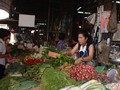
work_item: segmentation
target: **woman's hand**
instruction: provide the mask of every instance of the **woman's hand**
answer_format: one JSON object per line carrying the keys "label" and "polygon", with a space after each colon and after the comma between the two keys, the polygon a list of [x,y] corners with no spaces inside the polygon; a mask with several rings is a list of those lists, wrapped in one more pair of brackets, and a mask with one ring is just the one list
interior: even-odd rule
{"label": "woman's hand", "polygon": [[72,56],[71,52],[70,51],[67,55],[68,57]]}
{"label": "woman's hand", "polygon": [[77,58],[79,59],[75,60],[75,64],[80,64],[78,63],[82,62],[82,58]]}

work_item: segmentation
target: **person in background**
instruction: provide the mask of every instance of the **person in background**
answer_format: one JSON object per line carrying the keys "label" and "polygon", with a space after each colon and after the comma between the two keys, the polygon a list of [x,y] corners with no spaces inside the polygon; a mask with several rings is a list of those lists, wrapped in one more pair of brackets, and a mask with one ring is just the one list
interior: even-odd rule
{"label": "person in background", "polygon": [[73,39],[71,39],[70,41],[69,39],[68,47],[69,47],[73,48],[78,42]]}
{"label": "person in background", "polygon": [[92,61],[93,59],[94,52],[94,48],[91,35],[87,32],[89,31],[83,30],[79,32],[78,35],[78,42],[74,47],[69,54],[70,55],[72,55],[76,53],[77,51],[78,53],[78,57],[76,61],[75,59],[75,64],[79,64],[81,62],[86,63],[84,64],[94,65]]}
{"label": "person in background", "polygon": [[65,34],[64,33],[60,33],[59,36],[59,40],[57,44],[57,49],[60,50],[66,49],[68,45],[67,44],[65,41]]}
{"label": "person in background", "polygon": [[6,47],[6,54],[10,54],[12,51],[12,49],[13,45],[11,44],[7,44]]}
{"label": "person in background", "polygon": [[39,50],[40,44],[39,47],[36,41],[35,40],[32,44],[32,49],[37,52],[39,52]]}
{"label": "person in background", "polygon": [[0,79],[4,76],[5,66],[5,58],[9,57],[8,53],[7,55],[6,52],[6,42],[9,38],[10,40],[10,32],[8,30],[4,29],[1,29],[0,27]]}

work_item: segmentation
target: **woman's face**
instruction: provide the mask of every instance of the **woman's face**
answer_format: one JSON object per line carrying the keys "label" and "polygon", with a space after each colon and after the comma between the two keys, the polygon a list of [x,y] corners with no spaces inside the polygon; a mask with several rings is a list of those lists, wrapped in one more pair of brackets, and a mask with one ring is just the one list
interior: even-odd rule
{"label": "woman's face", "polygon": [[83,34],[79,34],[78,36],[78,40],[81,45],[85,45],[87,42],[88,38],[84,37]]}

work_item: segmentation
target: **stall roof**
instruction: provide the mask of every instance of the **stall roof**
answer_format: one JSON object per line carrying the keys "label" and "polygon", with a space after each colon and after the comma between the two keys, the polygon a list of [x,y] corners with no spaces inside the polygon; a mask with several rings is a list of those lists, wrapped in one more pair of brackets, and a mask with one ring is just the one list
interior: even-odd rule
{"label": "stall roof", "polygon": [[[82,10],[93,12],[91,13],[96,12],[96,7],[101,4],[103,3],[107,3],[107,2],[111,1],[111,2],[115,0],[91,0],[93,1],[89,0],[13,0],[11,7],[12,8],[11,11],[11,17],[15,19],[18,19],[18,14],[20,13],[27,14],[31,14],[36,15],[36,18],[40,20],[47,20],[48,16],[48,9],[50,4],[51,9],[54,9],[54,11],[59,12],[59,9],[62,8],[63,10],[67,8],[73,7],[75,11],[76,10],[80,7],[81,7],[80,11],[84,11]],[[120,18],[119,13],[120,15],[120,5],[119,3],[118,14],[118,18]],[[120,1],[120,0],[116,0],[119,1]]]}

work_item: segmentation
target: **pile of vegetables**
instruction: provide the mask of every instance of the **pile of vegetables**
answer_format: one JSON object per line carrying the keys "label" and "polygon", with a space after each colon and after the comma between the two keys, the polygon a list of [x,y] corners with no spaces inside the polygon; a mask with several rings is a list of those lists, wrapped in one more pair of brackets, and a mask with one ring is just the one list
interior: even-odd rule
{"label": "pile of vegetables", "polygon": [[40,82],[41,78],[42,75],[44,70],[46,69],[44,68],[51,67],[47,64],[41,64],[40,63],[36,64],[27,66],[26,71],[23,75],[23,76],[28,77],[33,80],[38,81]]}
{"label": "pile of vegetables", "polygon": [[25,62],[25,64],[30,65],[36,64],[39,63],[43,63],[45,61],[43,59],[31,58],[27,59]]}
{"label": "pile of vegetables", "polygon": [[4,78],[0,80],[0,90],[29,90],[33,87],[40,85],[40,83],[29,79],[25,77],[13,77],[8,76],[4,77]]}
{"label": "pile of vegetables", "polygon": [[112,84],[107,84],[106,87],[107,88],[111,90],[120,90],[120,83],[110,83]]}
{"label": "pile of vegetables", "polygon": [[61,50],[57,50],[49,46],[47,47],[42,47],[41,45],[40,50],[42,51],[40,51],[42,54],[42,58],[52,60],[53,58],[49,57],[49,54],[48,56],[49,52],[52,52],[62,55],[63,51]]}
{"label": "pile of vegetables", "polygon": [[70,58],[65,56],[61,56],[59,57],[58,57],[52,60],[50,63],[54,68],[61,66],[65,63],[67,62],[69,64],[73,64],[74,62],[75,61]]}
{"label": "pile of vegetables", "polygon": [[69,73],[70,77],[75,79],[77,82],[84,81],[88,81],[92,79],[101,80],[99,81],[105,82],[110,80],[108,79],[106,73],[97,73],[95,70],[93,66],[82,64],[84,63],[81,63],[77,65],[72,67],[69,71]]}
{"label": "pile of vegetables", "polygon": [[41,83],[31,80],[30,80],[19,78],[21,79],[15,80],[17,79],[12,79],[10,80],[10,84],[8,90],[29,90],[33,87],[37,86]]}
{"label": "pile of vegetables", "polygon": [[70,77],[75,79],[77,82],[84,81],[88,81],[95,78],[96,74],[95,69],[94,71],[94,67],[80,63],[80,64],[77,65],[71,68],[71,70],[69,72]]}
{"label": "pile of vegetables", "polygon": [[[44,59],[48,59],[50,61],[50,65],[55,68],[60,66],[64,64],[66,62],[69,64],[73,64],[74,62],[74,60],[64,55],[63,54],[64,51],[60,50],[57,50],[51,47],[42,47],[42,56],[43,54],[42,58]],[[49,57],[49,52],[54,52],[52,53],[58,54],[58,57],[54,58],[50,56]]]}
{"label": "pile of vegetables", "polygon": [[21,62],[14,62],[16,63],[11,63],[7,65],[5,73],[10,75],[17,74],[21,74],[25,73],[25,69],[26,69],[25,65]]}
{"label": "pile of vegetables", "polygon": [[91,80],[89,81],[84,84],[80,86],[69,86],[59,90],[106,90],[104,86],[99,82],[96,80]]}
{"label": "pile of vegetables", "polygon": [[0,80],[0,90],[8,90],[8,89],[10,82],[11,77],[7,76],[3,78]]}
{"label": "pile of vegetables", "polygon": [[17,58],[7,58],[7,63],[12,63],[21,61]]}
{"label": "pile of vegetables", "polygon": [[[50,47],[41,47],[39,53],[31,54],[29,54],[29,57],[26,53],[27,57],[25,58],[24,56],[24,63],[21,62],[21,61],[13,63],[11,63],[7,66],[6,73],[9,74],[21,73],[22,74],[21,77],[6,77],[1,80],[0,81],[0,89],[3,90],[33,90],[38,88],[41,90],[81,90],[105,90],[103,85],[97,81],[96,80],[99,80],[107,83],[108,79],[105,72],[101,73],[102,72],[96,72],[96,71],[93,66],[86,65],[82,63],[78,64],[79,65],[74,65],[74,60],[64,55],[63,51],[59,51],[54,49]],[[53,58],[48,56],[48,52],[51,51],[59,54],[61,55],[56,58]],[[86,83],[81,86],[76,86],[74,85],[78,85],[80,81],[85,81]],[[64,87],[65,87],[65,86],[70,86],[69,89],[59,89]],[[50,60],[48,61],[50,62],[46,62],[46,59]],[[91,79],[96,79],[94,80]],[[91,81],[88,80],[92,80],[92,81]],[[65,88],[69,88],[67,87]]]}
{"label": "pile of vegetables", "polygon": [[71,85],[77,85],[77,81],[76,83],[75,80],[69,78],[67,73],[64,71],[58,71],[53,68],[53,67],[49,67],[45,69],[41,78],[41,86],[42,90],[57,90],[63,87]]}
{"label": "pile of vegetables", "polygon": [[26,73],[22,76],[27,77],[28,77],[33,80],[40,82],[40,87],[41,85],[42,90],[57,90],[63,87],[70,85],[76,85],[77,83],[76,81],[70,78],[69,78],[68,74],[64,71],[58,71],[53,68],[53,67],[48,64],[33,64],[35,65],[31,65],[27,66],[27,68]]}
{"label": "pile of vegetables", "polygon": [[69,62],[65,62],[64,64],[58,67],[57,66],[57,70],[59,70],[59,71],[63,70],[67,72],[69,72],[70,68],[71,68],[75,65],[71,64],[67,63]]}
{"label": "pile of vegetables", "polygon": [[38,58],[38,59],[42,58],[42,53],[38,52],[40,53],[35,53],[30,55],[30,57],[34,58]]}

